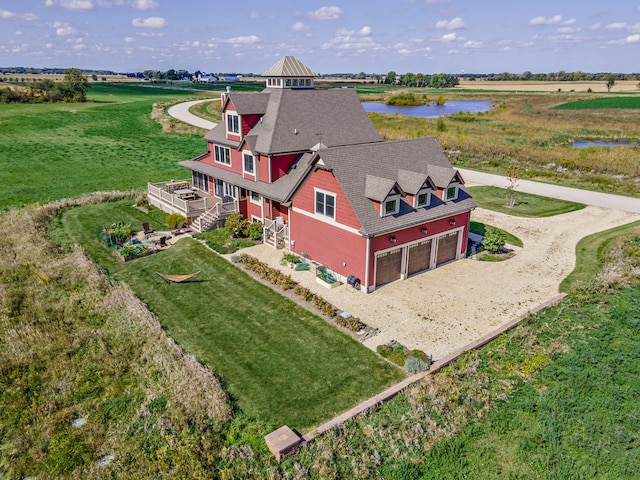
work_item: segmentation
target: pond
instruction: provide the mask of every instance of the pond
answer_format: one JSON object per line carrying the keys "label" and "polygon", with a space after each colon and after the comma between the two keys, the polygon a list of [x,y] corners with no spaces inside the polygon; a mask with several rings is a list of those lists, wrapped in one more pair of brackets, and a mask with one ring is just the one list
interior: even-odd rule
{"label": "pond", "polygon": [[607,141],[591,140],[582,139],[576,140],[570,146],[579,148],[588,147],[604,147],[627,146],[629,145],[634,146],[640,146],[640,142],[626,141]]}
{"label": "pond", "polygon": [[434,103],[429,103],[425,105],[413,106],[405,106],[387,105],[383,103],[375,102],[363,102],[361,103],[365,111],[369,112],[389,114],[398,114],[408,116],[428,118],[437,118],[463,112],[468,113],[481,113],[486,112],[492,109],[492,100],[447,100],[444,105],[438,105]]}

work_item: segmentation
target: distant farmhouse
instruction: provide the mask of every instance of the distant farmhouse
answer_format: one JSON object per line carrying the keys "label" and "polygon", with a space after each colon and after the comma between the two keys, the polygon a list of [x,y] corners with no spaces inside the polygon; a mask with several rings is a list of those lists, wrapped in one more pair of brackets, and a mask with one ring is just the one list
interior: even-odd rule
{"label": "distant farmhouse", "polygon": [[261,93],[233,93],[229,87],[221,96],[222,121],[204,136],[209,148],[204,154],[178,163],[190,171],[191,179],[185,182],[168,182],[149,184],[148,195],[150,203],[168,212],[177,212],[186,216],[195,230],[201,231],[222,226],[230,212],[238,212],[251,221],[264,223],[264,242],[275,248],[282,248],[325,266],[339,278],[369,292],[383,285],[427,271],[465,256],[471,211],[477,206],[466,190],[460,173],[451,166],[436,138],[432,137],[398,141],[383,141],[362,107],[355,91],[351,89],[315,90],[314,83],[315,73],[296,58],[287,55],[264,73],[266,87]]}

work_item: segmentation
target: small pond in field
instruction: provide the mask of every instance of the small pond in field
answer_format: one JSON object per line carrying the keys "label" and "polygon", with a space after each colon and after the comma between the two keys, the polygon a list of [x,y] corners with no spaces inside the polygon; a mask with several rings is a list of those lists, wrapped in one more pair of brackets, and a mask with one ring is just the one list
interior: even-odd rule
{"label": "small pond in field", "polygon": [[481,113],[486,112],[492,109],[492,100],[447,100],[444,105],[438,105],[434,103],[429,103],[425,105],[413,106],[404,106],[388,105],[378,102],[363,102],[361,103],[365,111],[369,112],[389,114],[396,114],[408,116],[428,118],[436,118],[455,114],[463,112],[468,113]]}
{"label": "small pond in field", "polygon": [[629,145],[634,146],[640,146],[640,142],[626,141],[604,141],[592,140],[580,139],[574,141],[570,146],[579,148],[588,147],[604,147],[627,146]]}

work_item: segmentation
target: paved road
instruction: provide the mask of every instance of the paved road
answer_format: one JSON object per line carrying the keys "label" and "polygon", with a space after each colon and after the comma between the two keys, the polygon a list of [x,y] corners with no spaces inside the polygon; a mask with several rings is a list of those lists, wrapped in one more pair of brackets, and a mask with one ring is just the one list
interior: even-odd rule
{"label": "paved road", "polygon": [[[636,198],[590,191],[567,187],[525,180],[519,180],[517,185],[516,192],[521,192],[533,194],[601,207],[635,213],[640,213],[640,199]],[[459,170],[466,183],[474,183],[505,188],[509,183],[506,177],[498,175],[480,172],[464,169]]]}
{"label": "paved road", "polygon": [[169,108],[168,113],[171,116],[186,123],[208,130],[212,129],[216,124],[216,123],[206,120],[189,112],[189,109],[194,105],[209,101],[216,100],[218,99],[206,99],[202,100],[196,100],[177,104]]}
{"label": "paved road", "polygon": [[[561,186],[525,180],[519,180],[516,191],[576,202],[601,207],[640,214],[640,199],[584,190]],[[196,104],[218,99],[204,99],[177,104],[169,108],[168,113],[173,117],[186,123],[209,130],[217,124],[189,113],[189,109]],[[507,178],[503,176],[464,169],[459,170],[466,182],[505,188],[508,184]]]}

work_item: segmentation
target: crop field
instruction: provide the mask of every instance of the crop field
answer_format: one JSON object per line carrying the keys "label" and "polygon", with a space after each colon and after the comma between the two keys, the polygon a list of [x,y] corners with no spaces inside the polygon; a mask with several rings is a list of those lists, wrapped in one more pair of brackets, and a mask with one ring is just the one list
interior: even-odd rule
{"label": "crop field", "polygon": [[[134,210],[132,194],[111,191],[143,190],[147,182],[185,176],[175,163],[205,150],[201,131],[178,127],[164,116],[166,106],[178,100],[213,96],[168,87],[94,84],[86,104],[0,105],[0,179],[6,187],[0,190],[0,345],[0,478],[244,478],[520,479],[537,478],[635,479],[640,468],[640,424],[638,420],[640,328],[640,226],[636,223],[584,239],[577,247],[578,266],[561,288],[570,295],[561,303],[529,318],[481,350],[471,352],[382,405],[322,435],[280,464],[268,452],[262,437],[286,421],[303,431],[405,375],[335,328],[252,279],[193,240],[182,240],[165,251],[121,265],[95,238],[102,227],[114,221],[129,221],[135,229],[147,220],[160,230],[163,216]],[[473,93],[456,95],[493,99],[497,107],[492,113],[435,120],[371,115],[385,139],[436,134],[457,164],[502,173],[517,171],[519,176],[637,196],[638,148],[572,149],[566,145],[574,138],[639,138],[638,113],[634,108],[574,110],[553,109],[566,102],[593,99],[590,95],[563,93]],[[575,204],[549,205],[541,198],[522,196],[524,212],[535,216],[550,208],[571,211],[581,207]],[[200,281],[184,285],[165,284],[154,272],[186,273],[201,269]],[[199,107],[199,115],[216,115],[212,104]],[[496,193],[479,189],[478,198],[488,202]],[[92,191],[109,191],[90,198],[80,196]]]}

